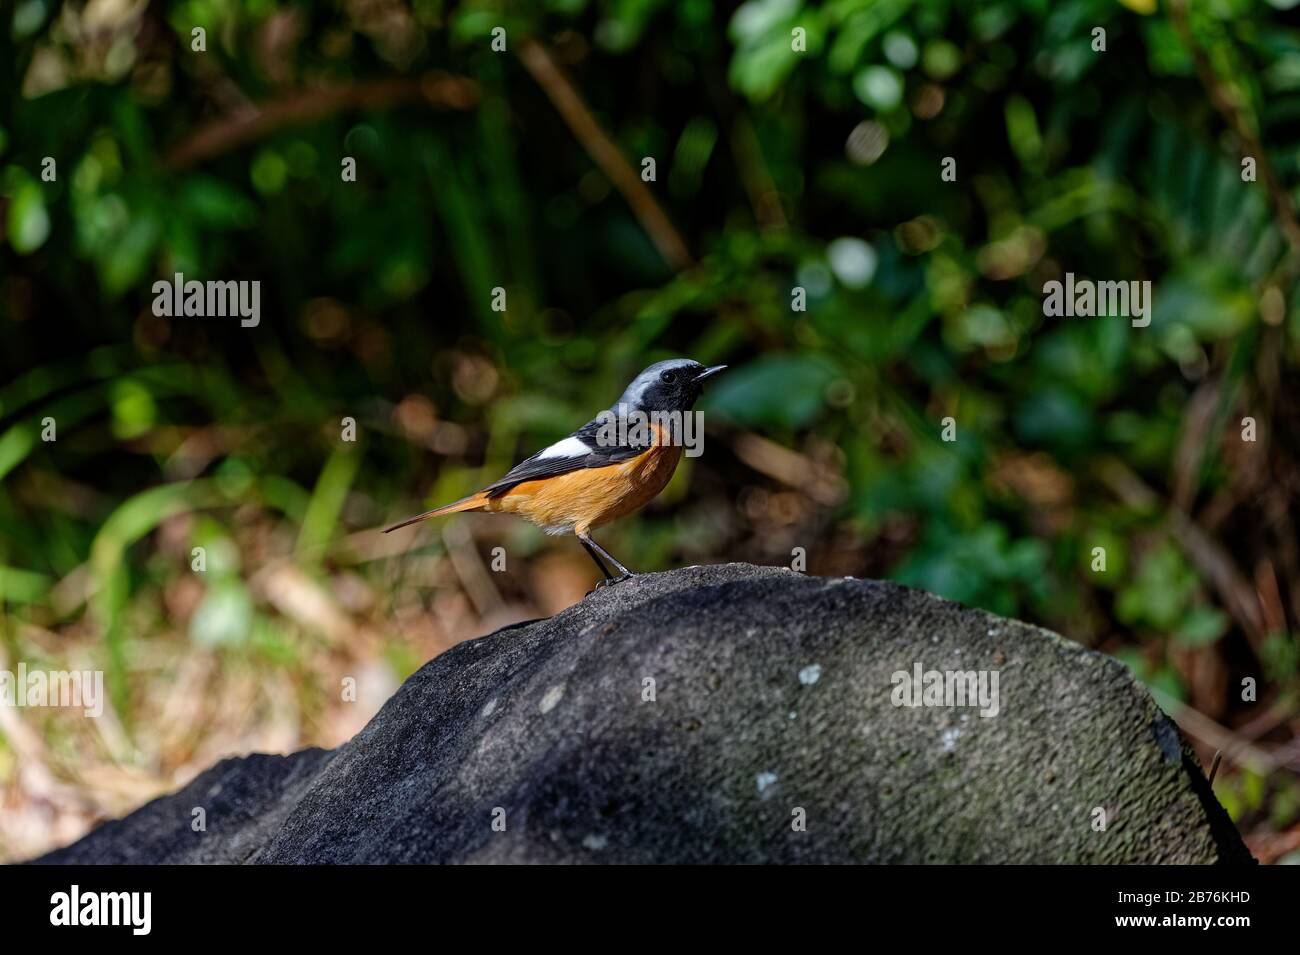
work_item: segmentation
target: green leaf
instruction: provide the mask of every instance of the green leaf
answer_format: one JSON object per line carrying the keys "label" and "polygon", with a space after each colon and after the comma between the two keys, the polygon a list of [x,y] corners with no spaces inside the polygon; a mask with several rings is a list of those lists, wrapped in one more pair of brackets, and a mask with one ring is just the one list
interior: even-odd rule
{"label": "green leaf", "polygon": [[321,472],[314,489],[297,541],[296,552],[303,561],[310,564],[318,562],[332,536],[349,489],[360,465],[362,453],[354,444],[336,449],[330,456]]}
{"label": "green leaf", "polygon": [[18,254],[30,254],[42,246],[50,234],[50,220],[40,184],[33,180],[28,180],[22,184],[9,203],[7,233],[11,245]]}
{"label": "green leaf", "polygon": [[205,596],[190,621],[189,632],[190,638],[198,645],[209,648],[237,646],[248,641],[253,617],[253,603],[246,589],[238,578],[228,577],[219,580],[210,586]]}
{"label": "green leaf", "polygon": [[52,584],[52,580],[49,576],[25,569],[0,565],[0,602],[19,604],[27,604],[42,600]]}
{"label": "green leaf", "polygon": [[729,371],[711,385],[701,406],[706,412],[715,411],[738,423],[751,426],[799,428],[808,426],[825,411],[825,388],[839,373],[828,359],[812,355],[776,355],[764,357]]}
{"label": "green leaf", "polygon": [[1214,608],[1199,606],[1192,609],[1183,620],[1175,634],[1175,640],[1180,644],[1191,647],[1208,646],[1222,637],[1229,627],[1230,621],[1227,614]]}

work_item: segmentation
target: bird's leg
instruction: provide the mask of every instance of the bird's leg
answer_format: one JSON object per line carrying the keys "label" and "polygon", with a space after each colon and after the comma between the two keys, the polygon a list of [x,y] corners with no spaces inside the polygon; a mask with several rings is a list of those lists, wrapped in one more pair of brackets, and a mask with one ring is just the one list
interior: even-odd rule
{"label": "bird's leg", "polygon": [[634,575],[630,571],[586,533],[581,533],[577,535],[584,545],[592,549],[621,572],[617,578],[607,578],[606,583],[615,583],[628,579]]}
{"label": "bird's leg", "polygon": [[602,583],[607,582],[612,579],[610,573],[593,548],[587,539],[580,538],[582,545],[599,569],[604,579]]}

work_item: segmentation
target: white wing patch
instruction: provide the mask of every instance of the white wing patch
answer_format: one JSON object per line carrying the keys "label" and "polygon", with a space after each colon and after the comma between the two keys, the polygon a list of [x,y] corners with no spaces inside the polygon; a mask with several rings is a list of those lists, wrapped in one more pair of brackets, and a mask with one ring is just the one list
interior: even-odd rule
{"label": "white wing patch", "polygon": [[591,453],[592,449],[580,439],[570,436],[546,448],[537,455],[538,459],[561,458],[571,458],[585,456]]}

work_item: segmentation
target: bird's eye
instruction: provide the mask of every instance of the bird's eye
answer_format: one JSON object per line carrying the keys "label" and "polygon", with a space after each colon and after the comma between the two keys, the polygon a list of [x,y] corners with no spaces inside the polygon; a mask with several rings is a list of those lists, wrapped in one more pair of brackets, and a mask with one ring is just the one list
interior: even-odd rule
{"label": "bird's eye", "polygon": [[671,371],[663,371],[660,376],[663,383],[670,384],[676,380],[676,374]]}

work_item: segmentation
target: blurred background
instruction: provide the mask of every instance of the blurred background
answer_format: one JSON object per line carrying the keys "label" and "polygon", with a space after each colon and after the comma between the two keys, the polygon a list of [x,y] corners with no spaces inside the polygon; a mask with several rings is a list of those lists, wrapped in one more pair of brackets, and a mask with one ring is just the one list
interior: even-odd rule
{"label": "blurred background", "polygon": [[[1205,764],[1224,750],[1214,788],[1262,862],[1300,861],[1300,547],[1299,308],[1293,288],[1300,263],[1300,29],[1287,1],[1013,0],[749,0],[538,0],[523,2],[19,0],[0,9],[0,259],[0,668],[103,669],[110,697],[105,713],[0,707],[0,861],[34,856],[181,784],[225,755],[337,745],[352,736],[414,669],[458,641],[574,604],[597,578],[581,547],[502,516],[461,516],[384,537],[378,527],[470,491],[595,415],[646,363],[675,355],[734,366],[705,396],[705,448],[646,512],[605,529],[599,540],[637,571],[732,559],[789,566],[803,552],[809,573],[887,578],[1057,630],[1129,664],[1185,730]],[[1044,318],[1042,285],[1068,272],[1096,280],[1151,280],[1154,320]],[[260,280],[262,320],[154,317],[153,281]]]}

